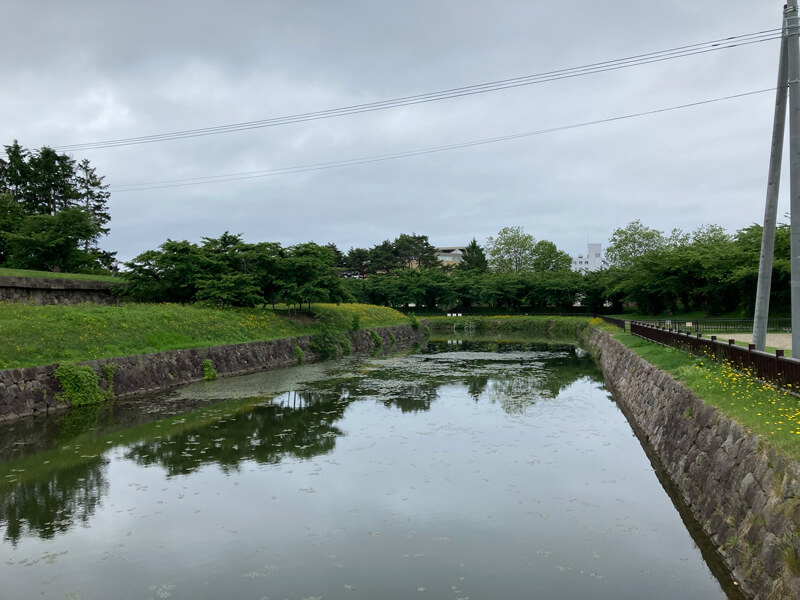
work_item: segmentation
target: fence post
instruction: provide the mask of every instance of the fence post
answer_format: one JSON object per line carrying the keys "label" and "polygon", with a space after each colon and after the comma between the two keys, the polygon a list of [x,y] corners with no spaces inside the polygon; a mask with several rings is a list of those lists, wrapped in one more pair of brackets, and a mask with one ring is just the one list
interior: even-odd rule
{"label": "fence post", "polygon": [[784,349],[776,349],[775,353],[776,361],[776,381],[782,381],[783,377],[783,372],[781,367],[782,363],[781,359],[784,357]]}

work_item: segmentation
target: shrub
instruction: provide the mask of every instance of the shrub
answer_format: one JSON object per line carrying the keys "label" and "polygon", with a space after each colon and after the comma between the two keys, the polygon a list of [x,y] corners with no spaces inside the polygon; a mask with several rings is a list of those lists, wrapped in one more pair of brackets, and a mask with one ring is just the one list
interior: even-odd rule
{"label": "shrub", "polygon": [[303,362],[304,357],[305,353],[303,349],[298,345],[295,345],[293,350],[298,365],[302,364]]}
{"label": "shrub", "polygon": [[324,313],[316,313],[316,319],[320,326],[319,333],[313,336],[311,342],[311,348],[318,354],[326,358],[336,358],[340,353],[349,354],[351,350],[349,340],[345,334],[339,328],[331,315]]}
{"label": "shrub", "polygon": [[215,380],[217,377],[217,373],[215,369],[211,360],[207,358],[208,359],[203,360],[202,366],[203,372],[204,380],[209,381]]}
{"label": "shrub", "polygon": [[97,404],[102,402],[107,398],[99,386],[98,376],[92,368],[86,365],[65,364],[60,366],[55,370],[54,375],[61,385],[62,393],[55,396],[59,402],[68,402],[73,406],[79,406]]}

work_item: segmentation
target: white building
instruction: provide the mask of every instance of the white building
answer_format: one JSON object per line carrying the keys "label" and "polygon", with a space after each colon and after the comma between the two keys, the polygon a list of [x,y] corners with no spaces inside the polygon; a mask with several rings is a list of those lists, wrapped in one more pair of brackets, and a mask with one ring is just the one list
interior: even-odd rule
{"label": "white building", "polygon": [[602,243],[589,243],[586,255],[582,254],[578,254],[572,261],[572,269],[576,271],[596,271],[609,266],[603,257],[602,248]]}
{"label": "white building", "polygon": [[436,250],[436,256],[439,261],[445,265],[455,266],[463,260],[463,254],[465,250],[465,247],[438,247]]}

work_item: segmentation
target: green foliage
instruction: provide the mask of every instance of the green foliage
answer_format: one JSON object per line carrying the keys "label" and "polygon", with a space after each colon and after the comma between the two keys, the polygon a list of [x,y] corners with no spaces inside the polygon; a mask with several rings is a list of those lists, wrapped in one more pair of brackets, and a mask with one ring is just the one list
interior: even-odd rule
{"label": "green foliage", "polygon": [[302,364],[305,354],[304,350],[298,345],[294,345],[293,351],[298,365]]}
{"label": "green foliage", "polygon": [[396,337],[393,332],[389,331],[388,334],[390,341],[392,347],[396,345]]}
{"label": "green foliage", "polygon": [[546,240],[538,240],[534,246],[533,251],[532,271],[536,272],[557,271],[571,271],[572,259],[570,255],[558,249],[553,242]]}
{"label": "green foliage", "polygon": [[351,350],[350,344],[350,340],[344,332],[346,329],[341,327],[333,317],[328,313],[317,313],[316,318],[319,325],[319,332],[311,338],[311,349],[318,354],[326,358],[335,358],[343,354],[350,354]]}
{"label": "green foliage", "polygon": [[37,214],[23,217],[13,232],[3,233],[7,250],[6,266],[11,268],[62,271],[75,271],[92,268],[100,263],[98,254],[84,249],[84,242],[97,234],[98,229],[90,213],[81,208],[75,207],[62,210],[53,214]]}
{"label": "green foliage", "polygon": [[381,349],[383,341],[380,335],[374,330],[370,329],[368,332],[372,340],[375,349]]}
{"label": "green foliage", "polygon": [[791,573],[796,577],[800,576],[800,550],[798,550],[796,539],[792,539],[783,543],[782,553],[785,564]]}
{"label": "green foliage", "polygon": [[211,359],[207,358],[203,360],[202,365],[204,380],[209,381],[215,380],[217,377],[217,373],[214,367]]}
{"label": "green foliage", "polygon": [[477,242],[474,237],[464,249],[461,262],[455,267],[460,271],[468,271],[482,273],[488,270],[488,262],[483,249]]}
{"label": "green foliage", "polygon": [[105,364],[102,368],[106,381],[106,388],[105,397],[108,401],[114,398],[114,375],[119,365],[110,362]]}
{"label": "green foliage", "polygon": [[293,306],[314,302],[340,302],[348,299],[341,281],[334,266],[335,254],[331,247],[308,243],[284,249],[277,243],[248,244],[242,241],[241,236],[226,232],[218,238],[204,238],[200,245],[184,241],[168,240],[156,250],[145,251],[127,264],[128,270],[120,275],[128,284],[124,293],[138,300],[163,302],[200,302],[213,306],[242,306],[249,307],[280,302]]}
{"label": "green foliage", "polygon": [[662,232],[645,226],[638,219],[631,222],[623,228],[618,228],[613,232],[605,253],[607,259],[612,266],[627,267],[631,266],[636,258],[658,251],[666,247],[667,241]]}
{"label": "green foliage", "polygon": [[487,248],[489,256],[489,265],[494,272],[502,274],[512,274],[541,273],[553,271],[567,271],[571,269],[572,259],[568,254],[558,249],[553,242],[546,240],[536,241],[533,236],[524,232],[521,226],[503,228],[495,238],[491,237],[487,239]]}
{"label": "green foliage", "polygon": [[0,193],[0,265],[7,261],[9,249],[7,237],[10,233],[16,232],[19,228],[24,218],[25,214],[20,203],[15,200],[11,194],[7,193]]}
{"label": "green foliage", "polygon": [[97,404],[103,402],[106,398],[99,384],[98,376],[92,368],[86,365],[62,364],[55,370],[54,375],[61,386],[63,392],[57,396],[58,401],[68,402],[73,406],[79,406]]}
{"label": "green foliage", "polygon": [[418,330],[420,326],[420,322],[418,318],[413,314],[412,314],[408,316],[412,329],[417,330]]}
{"label": "green foliage", "polygon": [[498,273],[513,273],[518,274],[533,271],[533,265],[535,240],[532,235],[525,233],[521,226],[503,227],[496,237],[489,237],[486,244],[488,255],[489,264],[492,270]]}
{"label": "green foliage", "polygon": [[200,303],[215,306],[231,306],[252,307],[264,303],[252,276],[244,273],[222,273],[214,277],[200,277],[196,280],[197,290],[194,299]]}
{"label": "green foliage", "polygon": [[434,268],[438,267],[438,260],[435,253],[435,248],[430,244],[427,236],[413,233],[411,235],[405,234],[401,234],[393,241],[393,247],[398,258],[401,264],[407,268]]}
{"label": "green foliage", "polygon": [[93,269],[110,266],[114,254],[99,250],[97,245],[101,236],[110,232],[105,226],[110,219],[107,206],[109,196],[108,187],[86,159],[77,164],[69,155],[61,154],[46,146],[32,153],[15,142],[5,147],[6,159],[0,159],[0,264],[18,268],[61,270]]}
{"label": "green foliage", "polygon": [[354,332],[358,331],[360,328],[360,324],[361,316],[358,314],[353,314],[352,317],[350,330]]}

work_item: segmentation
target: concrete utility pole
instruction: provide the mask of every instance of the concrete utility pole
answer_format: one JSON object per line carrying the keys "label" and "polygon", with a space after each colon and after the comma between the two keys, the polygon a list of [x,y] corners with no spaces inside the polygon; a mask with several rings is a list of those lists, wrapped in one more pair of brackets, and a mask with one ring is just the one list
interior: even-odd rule
{"label": "concrete utility pole", "polygon": [[800,18],[797,0],[789,0],[784,7],[784,18],[775,112],[766,205],[753,333],[756,349],[764,350],[769,309],[769,298],[774,247],[778,189],[781,167],[781,151],[785,127],[786,96],[788,91],[790,154],[790,252],[791,278],[790,282],[791,302],[792,355],[800,358]]}
{"label": "concrete utility pole", "polygon": [[784,16],[784,29],[781,43],[774,117],[763,230],[762,237],[757,291],[754,317],[753,342],[758,350],[764,350],[766,345],[766,335],[768,319],[776,226],[784,139],[786,110],[788,69],[787,58],[786,25]]}
{"label": "concrete utility pole", "polygon": [[789,0],[786,9],[786,36],[788,60],[789,109],[790,163],[790,191],[791,263],[791,289],[792,351],[793,356],[800,356],[800,43],[798,28],[799,23],[797,0]]}

